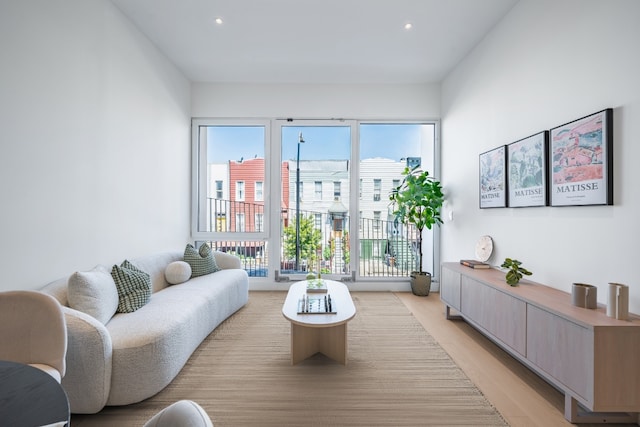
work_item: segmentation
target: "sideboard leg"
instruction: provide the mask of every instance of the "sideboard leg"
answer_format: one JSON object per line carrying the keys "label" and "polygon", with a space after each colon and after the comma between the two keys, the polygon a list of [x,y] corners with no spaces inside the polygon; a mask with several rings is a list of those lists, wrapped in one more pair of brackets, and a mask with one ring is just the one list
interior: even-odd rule
{"label": "sideboard leg", "polygon": [[565,394],[565,406],[564,415],[566,420],[574,424],[585,423],[612,424],[617,423],[637,423],[639,415],[638,413],[606,413],[588,412],[580,413],[579,408],[578,401],[569,394]]}
{"label": "sideboard leg", "polygon": [[446,309],[445,316],[447,320],[463,320],[463,317],[460,315],[452,315],[451,312],[451,307],[448,305],[446,305]]}
{"label": "sideboard leg", "polygon": [[567,420],[572,423],[576,422],[578,415],[578,404],[576,400],[571,396],[569,394],[565,394],[565,406],[564,415]]}

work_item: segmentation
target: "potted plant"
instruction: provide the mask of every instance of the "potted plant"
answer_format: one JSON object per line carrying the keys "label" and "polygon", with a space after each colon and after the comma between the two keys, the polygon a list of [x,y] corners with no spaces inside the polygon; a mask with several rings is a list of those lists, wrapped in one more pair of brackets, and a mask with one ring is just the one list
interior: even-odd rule
{"label": "potted plant", "polygon": [[411,272],[411,284],[412,292],[416,295],[425,296],[429,294],[431,283],[431,274],[423,271],[422,264],[423,251],[422,244],[422,232],[424,228],[431,229],[434,225],[442,223],[440,211],[444,201],[444,196],[440,182],[418,167],[411,169],[405,168],[402,174],[404,178],[398,187],[394,188],[389,196],[393,212],[397,220],[402,223],[414,225],[417,231],[418,267],[417,271]]}
{"label": "potted plant", "polygon": [[521,267],[522,264],[523,263],[516,259],[506,258],[501,266],[503,268],[508,269],[505,277],[506,283],[512,286],[517,286],[521,278],[525,275],[532,275],[532,273],[523,267]]}

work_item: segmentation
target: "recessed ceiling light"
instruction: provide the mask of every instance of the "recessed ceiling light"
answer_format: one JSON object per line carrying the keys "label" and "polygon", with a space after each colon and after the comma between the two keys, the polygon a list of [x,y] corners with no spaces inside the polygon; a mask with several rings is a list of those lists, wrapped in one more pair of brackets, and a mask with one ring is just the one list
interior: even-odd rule
{"label": "recessed ceiling light", "polygon": [[406,30],[411,30],[413,28],[413,24],[409,22],[407,23],[405,23],[403,28]]}
{"label": "recessed ceiling light", "polygon": [[215,19],[215,23],[218,25],[222,25],[223,23],[223,19],[220,17],[216,17]]}

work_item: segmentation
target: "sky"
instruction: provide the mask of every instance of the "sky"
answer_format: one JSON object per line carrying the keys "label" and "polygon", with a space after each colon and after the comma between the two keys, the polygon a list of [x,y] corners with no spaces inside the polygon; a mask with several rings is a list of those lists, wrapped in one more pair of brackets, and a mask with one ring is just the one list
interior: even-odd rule
{"label": "sky", "polygon": [[[350,159],[350,126],[295,126],[282,126],[282,160],[296,160],[299,136],[302,131],[304,143],[300,145],[300,160],[325,160]],[[421,126],[431,129],[431,125],[399,124],[361,124],[360,129],[360,159],[381,157],[399,161],[404,157],[420,157],[421,133]],[[219,163],[228,160],[250,159],[256,157],[265,157],[264,148],[264,128],[260,126],[210,126],[208,131],[209,153],[209,162]]]}

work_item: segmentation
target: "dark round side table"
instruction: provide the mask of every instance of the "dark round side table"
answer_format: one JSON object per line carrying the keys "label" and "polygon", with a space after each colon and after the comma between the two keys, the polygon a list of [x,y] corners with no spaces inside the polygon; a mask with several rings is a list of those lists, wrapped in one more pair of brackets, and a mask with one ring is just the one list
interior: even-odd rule
{"label": "dark round side table", "polygon": [[65,392],[61,385],[52,377],[42,370],[20,363],[5,361],[0,361],[0,424],[9,426],[32,427],[60,423],[69,423],[70,415],[69,403]]}

